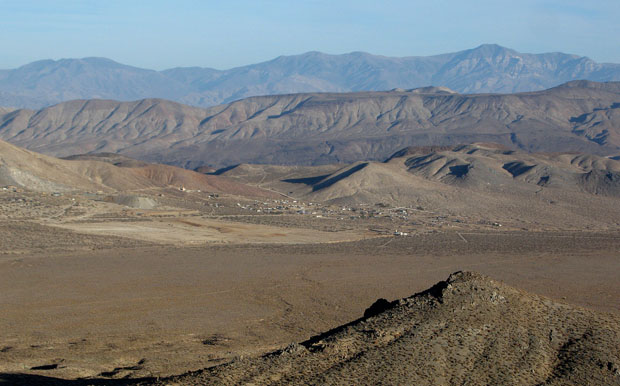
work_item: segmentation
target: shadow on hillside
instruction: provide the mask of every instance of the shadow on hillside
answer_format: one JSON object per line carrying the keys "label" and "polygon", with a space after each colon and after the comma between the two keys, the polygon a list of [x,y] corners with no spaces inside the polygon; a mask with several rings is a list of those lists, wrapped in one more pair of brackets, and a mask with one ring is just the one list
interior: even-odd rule
{"label": "shadow on hillside", "polygon": [[0,385],[22,386],[29,385],[76,386],[83,386],[92,385],[97,386],[102,385],[111,385],[116,386],[137,384],[141,382],[154,381],[152,378],[126,379],[101,379],[93,378],[85,379],[69,380],[45,376],[30,374],[8,373],[0,373]]}
{"label": "shadow on hillside", "polygon": [[239,164],[234,164],[236,165],[232,165],[228,166],[218,169],[215,171],[210,173],[206,173],[206,174],[213,175],[220,175],[239,166]]}
{"label": "shadow on hillside", "polygon": [[347,177],[348,177],[357,172],[368,166],[368,163],[361,163],[339,174],[325,180],[313,186],[313,191],[317,191],[328,187]]}
{"label": "shadow on hillside", "polygon": [[298,183],[304,184],[310,186],[312,186],[318,183],[324,179],[330,176],[330,174],[325,174],[327,175],[322,175],[313,177],[297,178],[287,179],[283,179],[282,182],[293,183],[297,184]]}

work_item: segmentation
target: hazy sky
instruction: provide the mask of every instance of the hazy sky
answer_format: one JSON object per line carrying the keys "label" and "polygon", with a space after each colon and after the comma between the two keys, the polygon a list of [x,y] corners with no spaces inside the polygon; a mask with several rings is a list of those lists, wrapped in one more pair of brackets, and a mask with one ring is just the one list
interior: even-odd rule
{"label": "hazy sky", "polygon": [[123,0],[56,0],[52,1],[16,0],[0,0],[0,68],[13,68],[35,60],[103,56],[126,64],[155,69],[161,69],[179,66],[197,66],[223,69],[268,60],[278,56],[296,54],[315,50],[334,54],[361,51],[390,56],[406,56],[427,55],[464,50],[485,43],[496,43],[522,52],[535,53],[558,51],[588,56],[596,61],[620,63],[620,0],[521,0],[517,1],[489,0],[387,0],[381,1],[349,0],[229,0],[225,1],[197,0]]}

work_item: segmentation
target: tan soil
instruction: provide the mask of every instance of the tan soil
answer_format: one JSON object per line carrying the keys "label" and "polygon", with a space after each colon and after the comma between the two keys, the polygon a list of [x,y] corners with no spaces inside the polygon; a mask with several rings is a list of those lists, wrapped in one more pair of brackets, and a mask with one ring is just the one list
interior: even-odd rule
{"label": "tan soil", "polygon": [[[359,318],[377,298],[398,299],[426,289],[458,269],[477,271],[515,287],[564,303],[619,315],[620,311],[620,250],[619,207],[613,184],[605,195],[547,189],[534,199],[521,191],[492,191],[432,181],[406,186],[384,200],[385,179],[374,180],[375,190],[365,187],[365,179],[401,166],[390,164],[370,169],[349,181],[342,179],[325,190],[337,195],[351,191],[353,196],[339,202],[311,202],[302,191],[271,196],[272,192],[292,185],[275,183],[268,175],[234,186],[270,192],[266,197],[256,198],[158,185],[120,191],[89,191],[39,192],[3,186],[0,196],[0,383],[31,384],[89,376],[82,384],[105,384],[115,379],[169,376],[228,362],[240,356],[254,358]],[[113,197],[139,196],[158,202],[154,209],[130,208]],[[427,202],[398,202],[398,198],[421,194],[414,189],[429,189]],[[584,347],[595,355],[591,346],[606,336],[598,329]],[[577,358],[580,374],[589,371],[590,358]],[[331,382],[327,372],[317,372],[308,380]],[[570,325],[580,332],[589,316]],[[536,357],[535,362],[548,370],[550,361]],[[438,324],[451,309],[445,308],[436,316]],[[278,176],[285,176],[289,169],[276,167]],[[320,169],[303,169],[303,178],[313,173]],[[373,199],[367,203],[360,199],[364,194]],[[530,335],[519,335],[519,345]],[[497,345],[507,344],[501,334]],[[488,378],[500,381],[521,378]],[[462,383],[457,373],[453,383]],[[541,321],[537,313],[531,323]],[[480,315],[491,320],[493,313]],[[468,319],[456,319],[458,325]]]}

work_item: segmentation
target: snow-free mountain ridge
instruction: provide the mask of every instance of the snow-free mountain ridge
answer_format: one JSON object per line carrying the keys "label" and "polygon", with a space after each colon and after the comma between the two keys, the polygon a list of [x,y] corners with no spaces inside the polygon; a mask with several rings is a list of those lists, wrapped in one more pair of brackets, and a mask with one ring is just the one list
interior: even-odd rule
{"label": "snow-free mountain ridge", "polygon": [[0,114],[0,138],[16,145],[54,156],[104,152],[118,153],[142,160],[191,168],[207,165],[220,167],[243,163],[265,163],[285,165],[314,165],[384,159],[406,146],[453,145],[476,142],[493,142],[529,152],[579,151],[606,156],[620,156],[620,82],[598,83],[586,81],[575,81],[545,91],[511,94],[457,94],[441,88],[379,92],[294,94],[254,97],[205,109],[159,99],[148,99],[131,102],[104,100],[74,100],[38,110],[19,109]]}
{"label": "snow-free mountain ridge", "polygon": [[252,96],[312,92],[338,92],[387,90],[395,88],[409,89],[434,85],[447,87],[461,93],[507,93],[542,90],[571,80],[614,81],[620,80],[620,64],[600,64],[586,57],[561,53],[527,54],[493,44],[486,44],[475,48],[457,52],[431,56],[389,57],[360,52],[337,55],[313,52],[290,56],[281,56],[269,61],[225,70],[197,67],[182,67],[159,71],[144,69],[121,64],[105,58],[42,60],[9,70],[0,70],[0,106],[38,108],[73,99],[110,99],[126,101],[148,98],[161,98],[195,106],[208,107]]}

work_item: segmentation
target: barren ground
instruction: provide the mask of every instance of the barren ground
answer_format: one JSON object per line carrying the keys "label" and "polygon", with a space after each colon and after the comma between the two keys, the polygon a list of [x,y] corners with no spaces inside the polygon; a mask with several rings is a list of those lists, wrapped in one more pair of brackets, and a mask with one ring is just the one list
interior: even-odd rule
{"label": "barren ground", "polygon": [[[0,273],[0,373],[34,374],[62,378],[93,377],[100,379],[173,375],[222,363],[235,357],[257,355],[309,337],[359,317],[378,298],[397,299],[422,291],[456,270],[474,270],[520,288],[564,302],[611,313],[620,313],[620,232],[611,228],[580,231],[492,224],[489,219],[460,217],[417,209],[382,209],[382,216],[368,217],[362,208],[330,208],[304,203],[308,210],[298,214],[298,203],[248,200],[233,197],[167,190],[138,192],[158,200],[157,209],[130,208],[111,203],[106,197],[83,193],[56,195],[8,191],[0,192]],[[405,230],[407,236],[393,236],[395,230]]]}

